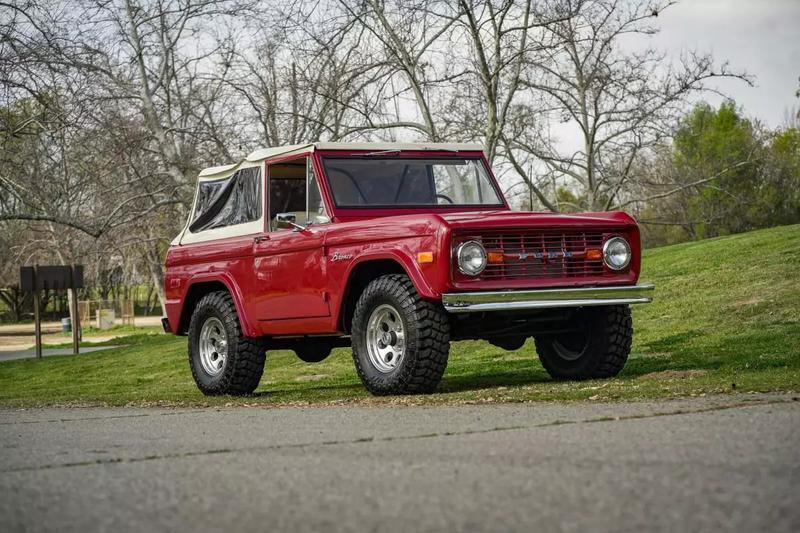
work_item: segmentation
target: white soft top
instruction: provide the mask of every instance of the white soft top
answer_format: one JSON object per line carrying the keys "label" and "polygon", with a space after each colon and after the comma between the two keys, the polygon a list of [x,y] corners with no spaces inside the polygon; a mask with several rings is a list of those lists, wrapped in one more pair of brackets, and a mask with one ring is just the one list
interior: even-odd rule
{"label": "white soft top", "polygon": [[[471,143],[357,143],[316,142],[310,143],[258,149],[237,163],[206,168],[200,172],[198,182],[204,182],[225,179],[242,169],[260,166],[264,160],[291,154],[303,155],[318,150],[348,150],[352,151],[365,150],[377,152],[398,150],[417,151],[443,151],[447,152],[470,151],[483,151],[483,145]],[[203,231],[196,234],[189,231],[190,222],[194,217],[197,200],[198,185],[189,217],[181,233],[172,241],[172,245],[195,243],[261,232],[264,228],[264,214],[257,220],[232,226],[226,226]]]}
{"label": "white soft top", "polygon": [[354,142],[315,142],[310,143],[258,149],[251,153],[238,163],[206,168],[200,172],[199,178],[203,180],[219,179],[228,175],[240,168],[248,167],[274,157],[296,153],[306,153],[317,150],[371,150],[375,151],[390,150],[431,151],[483,151],[483,145],[475,143],[411,143],[389,142],[360,143]]}

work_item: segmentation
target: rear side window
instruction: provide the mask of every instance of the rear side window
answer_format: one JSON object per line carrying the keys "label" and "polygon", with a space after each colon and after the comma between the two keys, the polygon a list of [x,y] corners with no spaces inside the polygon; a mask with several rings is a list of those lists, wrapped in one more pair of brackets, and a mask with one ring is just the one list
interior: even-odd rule
{"label": "rear side window", "polygon": [[230,177],[217,180],[200,182],[194,216],[188,229],[193,233],[216,228],[241,224],[258,220],[262,214],[261,185],[261,167],[253,167],[239,170]]}

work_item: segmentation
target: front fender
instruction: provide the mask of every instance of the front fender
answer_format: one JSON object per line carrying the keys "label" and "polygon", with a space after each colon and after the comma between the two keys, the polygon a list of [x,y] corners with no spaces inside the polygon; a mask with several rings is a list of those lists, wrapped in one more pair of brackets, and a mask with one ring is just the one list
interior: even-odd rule
{"label": "front fender", "polygon": [[422,298],[429,299],[437,299],[441,296],[441,292],[437,291],[434,285],[423,270],[422,266],[416,261],[416,257],[407,252],[404,253],[396,250],[386,250],[388,251],[378,252],[360,256],[349,265],[344,277],[345,281],[350,279],[354,270],[365,263],[384,260],[391,260],[399,264],[411,280],[415,288]]}
{"label": "front fender", "polygon": [[[440,231],[429,233],[399,237],[365,243],[351,243],[329,247],[326,252],[328,273],[331,289],[331,305],[336,325],[345,329],[343,318],[350,312],[366,282],[372,278],[393,272],[403,272],[408,276],[419,295],[426,300],[440,300],[444,286],[442,276],[446,276],[448,272],[446,263],[449,258],[440,256]],[[420,264],[417,260],[418,252],[433,252],[434,262]],[[368,268],[369,263],[375,263],[375,273]],[[333,257],[350,259],[333,261]]]}

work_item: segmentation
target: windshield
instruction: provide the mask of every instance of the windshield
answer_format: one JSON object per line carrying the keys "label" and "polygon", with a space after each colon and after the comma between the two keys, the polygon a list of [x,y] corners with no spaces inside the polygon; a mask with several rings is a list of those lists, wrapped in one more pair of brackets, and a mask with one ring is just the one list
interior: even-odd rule
{"label": "windshield", "polygon": [[503,206],[502,201],[480,159],[448,158],[439,158],[351,157],[324,157],[323,162],[335,203],[339,207],[434,206],[458,205],[463,206]]}

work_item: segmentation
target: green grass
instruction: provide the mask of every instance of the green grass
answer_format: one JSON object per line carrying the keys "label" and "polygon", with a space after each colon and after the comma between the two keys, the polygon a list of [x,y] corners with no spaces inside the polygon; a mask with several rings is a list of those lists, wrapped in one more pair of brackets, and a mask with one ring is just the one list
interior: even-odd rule
{"label": "green grass", "polygon": [[635,341],[631,358],[618,379],[581,382],[553,382],[537,361],[531,341],[518,351],[507,352],[483,342],[459,342],[452,345],[449,367],[438,394],[408,397],[371,398],[360,386],[348,349],[336,350],[328,360],[314,365],[302,363],[290,352],[270,352],[261,385],[254,396],[243,398],[205,398],[195,388],[186,360],[186,339],[160,334],[137,334],[105,343],[126,346],[97,354],[0,363],[0,404],[8,406],[65,405],[201,405],[358,403],[381,404],[428,404],[474,402],[507,402],[553,400],[601,400],[661,398],[741,391],[800,391],[800,226],[789,226],[651,250],[645,254],[643,281],[655,281],[657,290],[654,304],[634,307]]}

